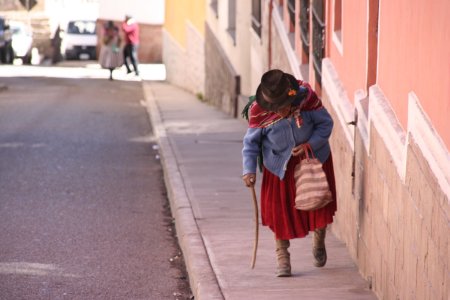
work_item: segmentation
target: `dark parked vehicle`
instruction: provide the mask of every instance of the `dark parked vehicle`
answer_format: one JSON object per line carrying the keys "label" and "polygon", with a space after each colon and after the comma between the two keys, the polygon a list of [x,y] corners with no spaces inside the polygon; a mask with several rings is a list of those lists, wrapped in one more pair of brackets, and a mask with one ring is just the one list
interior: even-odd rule
{"label": "dark parked vehicle", "polygon": [[7,22],[4,17],[0,17],[0,61],[3,63],[10,64],[13,62],[14,58],[14,53],[12,45],[12,35],[9,24],[7,24]]}

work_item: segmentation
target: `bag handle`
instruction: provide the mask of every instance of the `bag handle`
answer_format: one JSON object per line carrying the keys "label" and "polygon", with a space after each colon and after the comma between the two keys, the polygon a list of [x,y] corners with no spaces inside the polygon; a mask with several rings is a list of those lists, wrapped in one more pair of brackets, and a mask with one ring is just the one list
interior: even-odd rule
{"label": "bag handle", "polygon": [[303,147],[305,155],[307,160],[314,159],[316,158],[312,149],[309,143],[305,143],[307,144],[303,144]]}

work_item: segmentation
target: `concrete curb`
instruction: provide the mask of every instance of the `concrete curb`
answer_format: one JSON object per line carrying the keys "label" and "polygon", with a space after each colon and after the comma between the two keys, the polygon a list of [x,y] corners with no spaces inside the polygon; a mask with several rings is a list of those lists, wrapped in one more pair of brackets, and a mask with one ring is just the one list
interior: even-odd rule
{"label": "concrete curb", "polygon": [[182,250],[189,276],[190,286],[196,300],[224,299],[215,274],[213,271],[205,245],[194,217],[190,201],[186,189],[170,139],[167,135],[165,128],[161,119],[161,114],[157,102],[153,94],[152,89],[149,83],[142,82],[142,85],[145,97],[145,102],[152,126],[154,134],[158,142],[160,149],[160,155],[164,173],[164,178],[168,193],[172,214],[175,219],[175,223],[178,240]]}

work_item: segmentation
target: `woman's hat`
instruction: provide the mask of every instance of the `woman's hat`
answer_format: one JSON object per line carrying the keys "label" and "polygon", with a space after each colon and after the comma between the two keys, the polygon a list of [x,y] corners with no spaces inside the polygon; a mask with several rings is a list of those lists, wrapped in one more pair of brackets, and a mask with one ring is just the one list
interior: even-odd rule
{"label": "woman's hat", "polygon": [[270,111],[276,111],[280,108],[285,106],[291,103],[295,100],[297,91],[299,86],[297,81],[294,76],[277,69],[276,69],[265,72],[261,78],[261,82],[256,91],[256,102],[263,108]]}

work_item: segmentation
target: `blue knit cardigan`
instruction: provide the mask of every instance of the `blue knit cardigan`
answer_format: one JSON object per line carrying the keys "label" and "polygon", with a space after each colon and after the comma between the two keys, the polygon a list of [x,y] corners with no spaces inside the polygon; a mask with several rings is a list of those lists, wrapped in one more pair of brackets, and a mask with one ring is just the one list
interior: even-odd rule
{"label": "blue knit cardigan", "polygon": [[243,174],[256,173],[257,163],[257,158],[262,147],[263,162],[265,167],[272,173],[282,179],[284,178],[288,162],[291,156],[291,152],[296,145],[307,143],[311,146],[315,156],[323,163],[327,160],[331,152],[329,142],[329,138],[331,134],[333,126],[333,121],[330,115],[326,109],[323,107],[317,110],[303,111],[299,112],[303,120],[302,127],[298,127],[293,117],[285,118],[263,128],[248,128],[243,140],[243,148],[242,152],[243,158]]}

